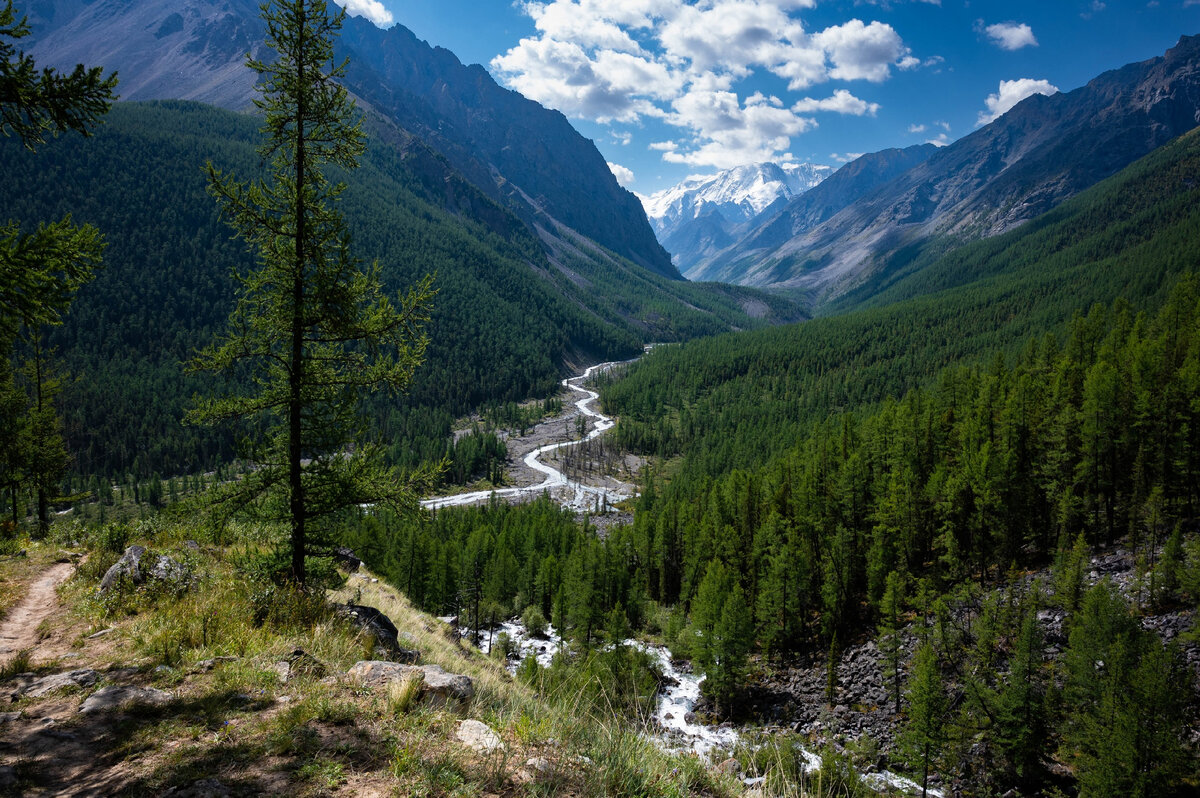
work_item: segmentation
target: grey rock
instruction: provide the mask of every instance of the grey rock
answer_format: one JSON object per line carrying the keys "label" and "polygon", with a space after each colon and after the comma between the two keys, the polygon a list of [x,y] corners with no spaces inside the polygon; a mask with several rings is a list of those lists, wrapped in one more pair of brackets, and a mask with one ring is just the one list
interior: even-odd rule
{"label": "grey rock", "polygon": [[420,666],[424,673],[424,691],[463,701],[470,700],[474,694],[474,684],[470,677],[460,674],[449,673],[437,665]]}
{"label": "grey rock", "polygon": [[377,653],[393,661],[415,664],[420,661],[420,652],[399,646],[399,631],[393,622],[381,611],[372,607],[349,603],[338,607],[338,614],[352,623],[365,633],[374,637]]}
{"label": "grey rock", "polygon": [[130,686],[111,685],[96,691],[83,702],[79,710],[80,714],[90,714],[114,709],[127,704],[160,705],[170,702],[173,698],[171,693],[153,688]]}
{"label": "grey rock", "polygon": [[128,579],[135,584],[141,584],[146,580],[141,568],[141,561],[146,552],[145,547],[138,545],[131,545],[125,551],[120,559],[112,566],[106,572],[100,583],[100,592],[106,592],[117,584],[123,578]]}
{"label": "grey rock", "polygon": [[289,677],[301,674],[312,676],[317,679],[325,676],[328,670],[326,665],[301,648],[295,648],[287,658],[289,666]]}
{"label": "grey rock", "polygon": [[27,697],[36,698],[59,689],[81,687],[90,687],[96,683],[99,675],[94,669],[80,669],[31,680],[19,686],[13,693],[14,700],[19,697]]}
{"label": "grey rock", "polygon": [[213,670],[218,665],[230,662],[237,661],[239,657],[226,655],[200,661],[196,663],[195,668],[197,671],[206,672]]}
{"label": "grey rock", "polygon": [[461,721],[456,731],[456,738],[477,752],[487,754],[499,750],[504,750],[504,744],[494,730],[478,720],[469,719]]}
{"label": "grey rock", "polygon": [[421,696],[438,701],[446,701],[450,700],[465,701],[470,700],[474,694],[474,684],[470,677],[460,674],[449,673],[439,666],[435,665],[415,666],[392,662],[374,660],[376,661],[360,661],[349,669],[348,675],[363,684],[370,686],[385,686],[391,682],[414,678],[419,673],[423,683]]}

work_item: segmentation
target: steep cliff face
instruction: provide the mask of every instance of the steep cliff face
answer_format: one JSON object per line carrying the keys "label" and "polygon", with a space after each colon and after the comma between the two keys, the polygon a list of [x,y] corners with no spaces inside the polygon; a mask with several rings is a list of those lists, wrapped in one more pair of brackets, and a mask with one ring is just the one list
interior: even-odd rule
{"label": "steep cliff face", "polygon": [[[995,121],[943,149],[814,226],[806,226],[803,213],[782,215],[720,255],[704,270],[707,279],[729,279],[743,284],[807,289],[818,304],[890,268],[892,258],[939,237],[962,241],[996,235],[1034,218],[1200,123],[1200,37],[1185,37],[1165,55],[1105,73],[1078,90],[1052,96],[1032,95]],[[808,203],[818,200],[815,190],[795,202]],[[818,187],[832,189],[836,175]]]}
{"label": "steep cliff face", "polygon": [[[338,45],[339,56],[351,60],[346,86],[365,103],[426,142],[477,187],[515,212],[533,229],[561,224],[648,269],[677,280],[680,276],[651,230],[637,197],[618,186],[599,151],[560,115],[499,86],[481,66],[464,66],[450,51],[426,45],[400,24],[384,31],[363,19],[348,18]],[[68,68],[77,63],[101,64],[119,72],[122,100],[190,99],[240,111],[252,107],[255,76],[244,65],[245,53],[259,54],[265,29],[254,0],[32,0],[24,5],[35,31],[30,52],[43,64]]]}

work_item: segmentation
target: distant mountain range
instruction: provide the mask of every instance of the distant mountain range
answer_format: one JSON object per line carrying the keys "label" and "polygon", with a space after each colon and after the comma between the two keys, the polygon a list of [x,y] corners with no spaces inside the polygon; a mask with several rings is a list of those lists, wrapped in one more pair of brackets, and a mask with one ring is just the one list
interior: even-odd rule
{"label": "distant mountain range", "polygon": [[1003,116],[945,148],[922,147],[876,153],[849,164],[815,188],[758,217],[738,240],[685,269],[690,279],[720,280],[746,285],[804,290],[814,306],[822,306],[853,289],[865,298],[871,286],[882,287],[909,269],[923,251],[942,251],[956,245],[1005,232],[1045,212],[1200,123],[1200,36],[1185,36],[1163,56],[1108,72],[1070,93],[1030,96]]}
{"label": "distant mountain range", "polygon": [[[618,185],[597,148],[570,126],[565,117],[498,85],[481,66],[465,66],[448,50],[429,46],[400,24],[384,31],[362,18],[346,18],[336,55],[350,59],[346,86],[366,105],[434,151],[472,184],[523,219],[531,230],[555,231],[560,224],[653,272],[679,280],[679,275],[648,225],[638,199]],[[255,75],[244,66],[245,53],[260,54],[265,31],[256,0],[29,0],[21,5],[34,28],[30,52],[41,65],[69,68],[77,63],[98,64],[119,71],[123,100],[191,99],[238,111],[252,107]]]}
{"label": "distant mountain range", "polygon": [[681,183],[643,199],[643,206],[659,240],[670,253],[676,267],[686,275],[692,266],[738,240],[749,224],[766,212],[809,190],[833,173],[833,167],[810,164],[780,164],[768,163],[741,166],[712,175],[690,177]]}

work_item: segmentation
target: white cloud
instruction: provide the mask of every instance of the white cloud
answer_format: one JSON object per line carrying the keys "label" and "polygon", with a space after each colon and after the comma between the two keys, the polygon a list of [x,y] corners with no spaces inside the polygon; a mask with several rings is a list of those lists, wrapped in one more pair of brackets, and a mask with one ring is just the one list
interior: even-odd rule
{"label": "white cloud", "polygon": [[793,105],[791,110],[797,113],[810,113],[818,111],[825,111],[858,116],[875,116],[880,107],[879,103],[869,103],[852,95],[847,89],[837,89],[831,97],[823,99],[804,98]]}
{"label": "white cloud", "polygon": [[853,80],[862,79],[874,82],[881,82],[889,77],[891,65],[905,59],[909,54],[898,34],[890,25],[874,22],[867,25],[860,20],[854,19],[842,25],[831,27],[813,36],[814,40],[827,52],[835,67],[829,73],[832,78],[842,80]]}
{"label": "white cloud", "polygon": [[1000,81],[998,92],[987,97],[985,101],[988,110],[979,113],[977,125],[987,124],[1001,116],[1021,101],[1034,94],[1052,95],[1060,90],[1045,80],[1038,80],[1026,78],[1016,80],[1010,81]]}
{"label": "white cloud", "polygon": [[919,134],[925,132],[927,128],[925,124],[913,124],[909,126],[908,131],[911,134]]}
{"label": "white cloud", "polygon": [[362,17],[367,19],[379,27],[389,26],[393,24],[394,18],[391,12],[387,10],[379,0],[336,0],[345,10],[348,15]]}
{"label": "white cloud", "polygon": [[943,147],[948,146],[950,142],[947,133],[942,133],[932,139],[928,139],[925,143],[932,144],[938,147]]}
{"label": "white cloud", "polygon": [[490,62],[499,80],[530,98],[573,117],[605,124],[635,124],[652,117],[680,129],[662,149],[664,160],[708,166],[787,158],[792,138],[817,125],[807,114],[820,111],[869,116],[880,108],[841,88],[825,99],[805,97],[789,108],[780,98],[737,93],[739,82],[758,72],[769,72],[787,81],[789,93],[832,80],[886,81],[893,69],[911,69],[922,65],[890,25],[856,19],[818,31],[807,30],[796,12],[815,7],[816,0],[519,0],[516,6],[533,20],[538,32]]}
{"label": "white cloud", "polygon": [[865,153],[857,152],[849,152],[844,154],[834,153],[829,154],[831,159],[842,163],[847,163],[856,160],[861,157]]}
{"label": "white cloud", "polygon": [[634,173],[626,167],[612,162],[607,162],[607,165],[621,187],[626,187],[634,182]]}
{"label": "white cloud", "polygon": [[1027,46],[1039,46],[1030,26],[1024,23],[1005,22],[984,26],[983,30],[992,42],[1003,50],[1014,51]]}

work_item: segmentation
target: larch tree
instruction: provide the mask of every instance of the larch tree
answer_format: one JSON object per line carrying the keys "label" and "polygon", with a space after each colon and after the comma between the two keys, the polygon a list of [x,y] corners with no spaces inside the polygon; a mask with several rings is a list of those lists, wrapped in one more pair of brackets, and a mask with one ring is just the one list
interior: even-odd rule
{"label": "larch tree", "polygon": [[[39,532],[48,530],[48,500],[69,462],[52,399],[57,383],[47,376],[46,354],[40,341],[41,326],[59,324],[77,289],[90,280],[100,264],[105,241],[93,225],[75,226],[69,214],[59,221],[39,224],[34,230],[24,229],[21,221],[9,220],[0,225],[0,358],[0,429],[0,477],[11,489],[13,525],[18,521],[18,486],[31,481],[37,493]],[[6,0],[0,10],[0,134],[17,137],[32,154],[47,136],[73,130],[87,137],[111,106],[117,81],[115,72],[104,76],[102,68],[78,65],[68,75],[51,68],[38,68],[30,55],[18,50],[16,44],[31,33],[26,18],[17,11],[12,0]],[[30,352],[24,369],[14,368],[9,360],[18,337],[26,338]],[[23,371],[27,373],[28,392],[13,379]]]}
{"label": "larch tree", "polygon": [[417,507],[414,487],[422,475],[405,477],[383,463],[383,448],[368,440],[358,402],[367,390],[403,391],[422,359],[428,341],[424,331],[433,294],[429,275],[394,303],[383,293],[379,263],[365,267],[350,254],[348,230],[336,203],[346,184],[330,182],[327,168],[353,169],[366,146],[354,105],[339,82],[346,65],[333,63],[333,42],[345,14],[330,15],[324,0],[275,0],[262,8],[274,59],[246,61],[259,76],[256,104],[265,117],[260,155],[270,167],[266,178],[243,182],[207,163],[209,187],[234,231],[258,254],[258,268],[235,274],[240,292],[226,332],[193,359],[191,368],[224,374],[232,385],[225,395],[201,399],[187,417],[192,423],[246,423],[262,432],[249,456],[255,466],[245,476],[217,490],[211,501],[222,519],[238,511],[257,521],[285,524],[289,531],[287,580],[302,587],[306,580],[306,556],[331,554],[331,533],[338,515],[354,505],[380,504],[405,513]]}

